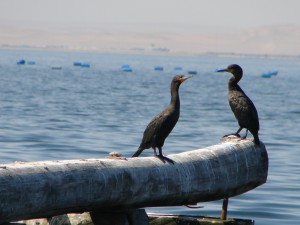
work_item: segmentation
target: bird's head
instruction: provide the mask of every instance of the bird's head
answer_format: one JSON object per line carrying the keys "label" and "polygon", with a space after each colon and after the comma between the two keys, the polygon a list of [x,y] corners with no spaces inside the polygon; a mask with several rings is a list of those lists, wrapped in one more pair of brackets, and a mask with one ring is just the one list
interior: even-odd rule
{"label": "bird's head", "polygon": [[192,77],[192,75],[188,76],[182,75],[177,75],[173,78],[172,82],[173,84],[177,84],[178,86],[182,83],[188,79]]}
{"label": "bird's head", "polygon": [[233,74],[233,75],[238,82],[242,77],[243,73],[243,72],[242,68],[238,65],[236,64],[232,64],[230,65],[225,69],[218,69],[217,72],[228,72],[232,74]]}

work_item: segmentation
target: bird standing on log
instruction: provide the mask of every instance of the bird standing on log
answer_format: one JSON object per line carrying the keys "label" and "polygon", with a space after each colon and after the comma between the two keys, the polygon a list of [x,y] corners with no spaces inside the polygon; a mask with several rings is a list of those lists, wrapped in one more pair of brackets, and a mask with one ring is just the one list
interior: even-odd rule
{"label": "bird standing on log", "polygon": [[[145,129],[141,143],[138,149],[132,157],[136,157],[140,155],[144,149],[153,148],[155,156],[160,158],[163,162],[166,160],[172,162],[171,160],[166,157],[162,155],[162,149],[165,140],[175,126],[179,118],[180,114],[180,107],[179,88],[182,83],[192,76],[177,75],[172,79],[171,86],[171,100],[169,105],[161,112],[154,117]],[[157,155],[156,149],[157,147],[159,151],[159,155]]]}
{"label": "bird standing on log", "polygon": [[[257,111],[253,103],[240,87],[238,83],[241,79],[243,75],[243,70],[239,65],[235,64],[231,64],[225,69],[216,70],[219,72],[229,72],[234,76],[229,80],[228,87],[228,96],[229,104],[237,120],[240,127],[234,135],[240,137],[239,133],[244,127],[246,130],[246,134],[243,138],[247,137],[248,130],[251,132],[254,138],[254,144],[259,145],[260,143],[258,135],[259,127],[259,120]],[[224,135],[227,136],[229,135]]]}

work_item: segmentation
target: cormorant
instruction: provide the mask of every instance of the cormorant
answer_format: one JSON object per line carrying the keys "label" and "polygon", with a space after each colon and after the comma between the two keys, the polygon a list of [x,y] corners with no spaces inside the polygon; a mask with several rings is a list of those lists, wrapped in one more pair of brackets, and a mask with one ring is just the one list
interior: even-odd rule
{"label": "cormorant", "polygon": [[[172,79],[171,84],[171,100],[169,105],[161,112],[154,117],[145,129],[141,143],[138,149],[132,157],[136,157],[140,155],[144,149],[153,148],[155,156],[159,157],[162,161],[166,160],[172,162],[171,160],[163,156],[162,152],[162,148],[164,144],[165,139],[167,138],[169,134],[175,126],[179,118],[180,114],[180,104],[179,93],[178,93],[180,85],[186,80],[192,76],[177,75]],[[159,155],[157,155],[156,148],[160,149],[159,150]]]}
{"label": "cormorant", "polygon": [[[228,96],[229,104],[237,120],[240,127],[234,135],[239,136],[239,132],[244,128],[246,129],[246,134],[243,138],[247,137],[248,130],[251,132],[254,138],[254,144],[259,145],[260,143],[258,135],[259,127],[259,120],[257,111],[253,103],[240,87],[238,84],[243,75],[243,70],[239,65],[235,64],[231,64],[225,69],[216,70],[219,72],[230,72],[233,76],[228,83]],[[224,135],[227,136],[229,135]]]}

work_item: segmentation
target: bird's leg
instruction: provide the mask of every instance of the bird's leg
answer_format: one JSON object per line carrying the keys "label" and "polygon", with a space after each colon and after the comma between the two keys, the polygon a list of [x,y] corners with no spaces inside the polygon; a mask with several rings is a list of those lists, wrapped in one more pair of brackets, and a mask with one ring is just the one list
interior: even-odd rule
{"label": "bird's leg", "polygon": [[162,151],[162,147],[158,147],[159,151],[159,156],[162,157],[163,157]]}
{"label": "bird's leg", "polygon": [[155,157],[159,158],[164,164],[165,162],[164,158],[161,152],[161,148],[159,148],[159,155],[157,155],[156,148],[157,147],[153,147],[155,155]]}
{"label": "bird's leg", "polygon": [[156,155],[157,157],[156,147],[153,147],[155,157]]}
{"label": "bird's leg", "polygon": [[[165,160],[163,155],[162,154],[162,148],[160,147],[158,147],[159,151],[159,155],[156,154],[156,155],[155,156],[160,159],[164,164],[165,162]],[[156,153],[156,151],[154,152]]]}
{"label": "bird's leg", "polygon": [[240,131],[244,128],[241,127],[236,131],[235,136],[240,137],[239,132],[240,134]]}
{"label": "bird's leg", "polygon": [[240,137],[239,132],[244,128],[240,127],[235,133],[228,134],[223,136],[223,137],[227,137],[231,135],[233,135],[239,137]]}
{"label": "bird's leg", "polygon": [[246,129],[246,133],[245,136],[242,137],[242,139],[246,139],[248,133],[248,129]]}
{"label": "bird's leg", "polygon": [[168,158],[169,157],[163,156],[162,151],[162,147],[158,147],[159,151],[159,153],[158,157],[170,163],[174,164],[174,161],[173,160]]}

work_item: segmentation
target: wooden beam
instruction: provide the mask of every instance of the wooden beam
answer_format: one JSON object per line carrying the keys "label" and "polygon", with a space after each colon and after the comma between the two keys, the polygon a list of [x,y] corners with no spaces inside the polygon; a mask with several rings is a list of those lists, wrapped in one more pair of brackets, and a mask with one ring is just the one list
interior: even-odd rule
{"label": "wooden beam", "polygon": [[97,210],[109,211],[143,207],[185,205],[199,202],[216,200],[230,197],[244,193],[266,182],[268,170],[268,156],[263,142],[260,146],[254,145],[252,141],[246,140],[224,142],[210,147],[168,156],[175,164],[165,163],[154,157],[143,157],[123,159],[92,159],[53,161],[31,162],[26,163],[18,162],[10,164],[0,164],[0,223],[35,218],[42,218],[74,212],[81,212]]}
{"label": "wooden beam", "polygon": [[225,220],[227,219],[227,215],[228,205],[229,199],[227,198],[226,197],[223,201],[221,214],[220,218],[221,220]]}

